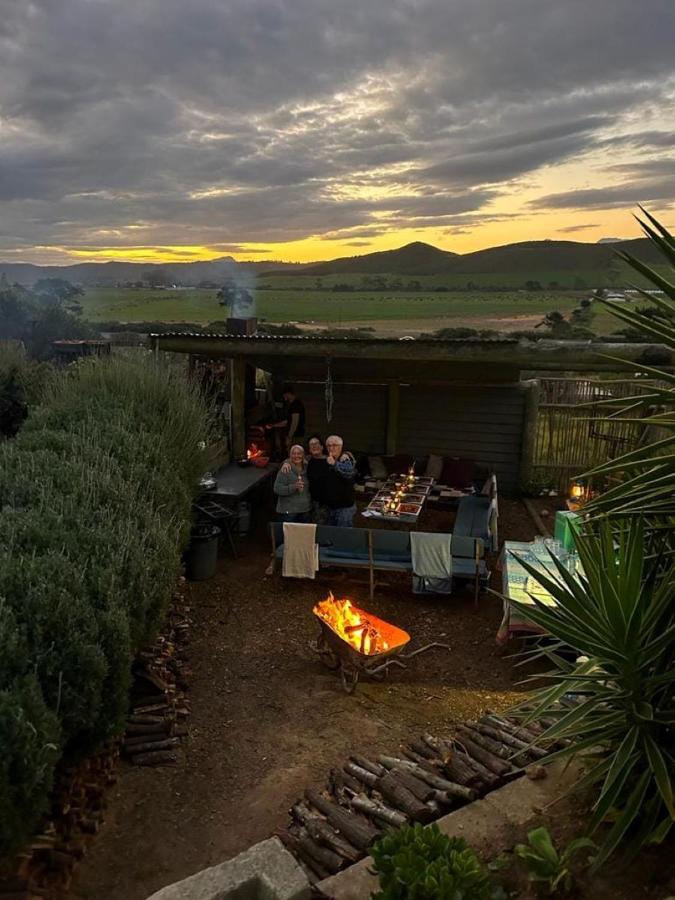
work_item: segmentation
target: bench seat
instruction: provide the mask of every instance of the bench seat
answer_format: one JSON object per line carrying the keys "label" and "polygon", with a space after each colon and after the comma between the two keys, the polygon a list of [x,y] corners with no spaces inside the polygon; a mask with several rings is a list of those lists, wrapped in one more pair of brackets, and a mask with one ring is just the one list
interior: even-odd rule
{"label": "bench seat", "polygon": [[[374,571],[400,572],[413,574],[410,533],[334,526],[317,526],[316,538],[319,549],[319,566],[369,569],[372,599],[374,587]],[[482,539],[457,534],[449,535],[451,541],[452,563],[452,578],[474,580],[476,598],[480,585],[485,586],[490,574],[485,561],[484,544]],[[271,523],[274,559],[283,560],[283,523]]]}

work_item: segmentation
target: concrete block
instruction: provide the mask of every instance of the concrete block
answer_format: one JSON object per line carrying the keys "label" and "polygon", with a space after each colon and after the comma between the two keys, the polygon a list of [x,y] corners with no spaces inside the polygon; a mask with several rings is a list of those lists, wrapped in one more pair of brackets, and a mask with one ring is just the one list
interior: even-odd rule
{"label": "concrete block", "polygon": [[272,838],[255,845],[232,859],[199,872],[188,878],[170,885],[151,895],[147,900],[310,900],[311,892],[308,879],[294,858],[283,846],[278,838]]}
{"label": "concrete block", "polygon": [[369,897],[378,890],[379,884],[378,878],[370,873],[370,868],[373,864],[372,857],[367,857],[343,871],[320,882],[318,886],[324,895],[332,900],[362,900]]}

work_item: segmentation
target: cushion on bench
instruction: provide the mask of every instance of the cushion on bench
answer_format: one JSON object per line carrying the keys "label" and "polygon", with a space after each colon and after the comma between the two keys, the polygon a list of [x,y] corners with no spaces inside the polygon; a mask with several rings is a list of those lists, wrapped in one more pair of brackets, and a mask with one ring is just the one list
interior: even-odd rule
{"label": "cushion on bench", "polygon": [[490,501],[489,497],[480,496],[460,497],[453,533],[462,536],[479,537],[488,542],[490,536],[489,531]]}

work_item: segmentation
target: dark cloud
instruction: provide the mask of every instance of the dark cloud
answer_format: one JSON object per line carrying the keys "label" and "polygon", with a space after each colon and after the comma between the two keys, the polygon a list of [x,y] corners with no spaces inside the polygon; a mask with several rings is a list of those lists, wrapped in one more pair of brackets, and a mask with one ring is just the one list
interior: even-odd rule
{"label": "dark cloud", "polygon": [[564,193],[546,195],[531,202],[533,209],[607,209],[615,207],[630,207],[640,203],[657,201],[669,205],[675,196],[675,185],[671,179],[664,181],[645,182],[641,181],[612,187],[592,188],[571,191]]}
{"label": "dark cloud", "polygon": [[106,246],[226,245],[293,240],[313,235],[363,240],[399,227],[462,226],[489,220],[492,202],[547,167],[605,152],[604,179],[612,185],[549,195],[532,203],[531,210],[611,206],[674,197],[667,156],[672,147],[672,49],[675,26],[671,0],[568,0],[561,4],[525,0],[467,0],[191,0],[29,0],[0,0],[0,222],[0,249]]}
{"label": "dark cloud", "polygon": [[585,230],[592,228],[600,227],[598,223],[589,223],[585,224],[573,225],[560,228],[557,230],[561,233],[573,233]]}

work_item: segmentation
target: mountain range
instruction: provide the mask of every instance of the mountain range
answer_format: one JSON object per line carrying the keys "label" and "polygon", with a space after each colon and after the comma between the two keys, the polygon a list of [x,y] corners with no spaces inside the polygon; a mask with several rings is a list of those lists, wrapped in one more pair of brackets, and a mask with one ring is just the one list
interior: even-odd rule
{"label": "mountain range", "polygon": [[60,277],[85,286],[111,286],[143,280],[145,273],[160,269],[169,283],[192,286],[205,282],[218,284],[228,277],[243,278],[261,275],[291,274],[318,276],[343,274],[420,275],[460,274],[465,276],[496,274],[522,274],[524,280],[532,273],[551,271],[568,272],[598,270],[602,271],[621,264],[616,258],[615,250],[623,250],[650,264],[658,263],[660,258],[652,243],[645,238],[624,241],[589,243],[550,240],[515,243],[463,254],[442,250],[424,242],[414,242],[397,249],[309,264],[267,262],[238,262],[230,257],[198,262],[153,264],[129,262],[84,263],[62,266],[42,266],[24,263],[0,262],[0,273],[4,273],[9,281],[29,286],[40,278]]}

